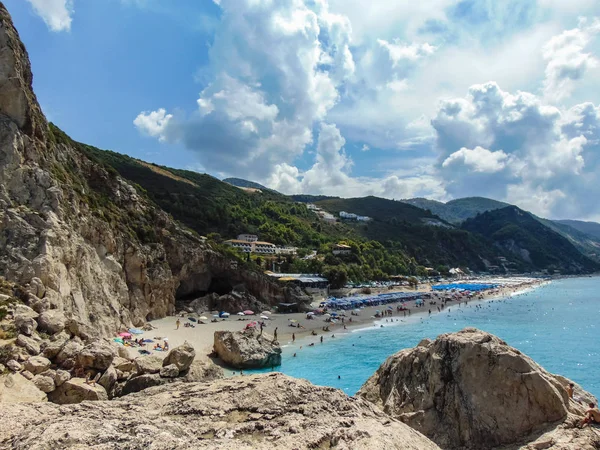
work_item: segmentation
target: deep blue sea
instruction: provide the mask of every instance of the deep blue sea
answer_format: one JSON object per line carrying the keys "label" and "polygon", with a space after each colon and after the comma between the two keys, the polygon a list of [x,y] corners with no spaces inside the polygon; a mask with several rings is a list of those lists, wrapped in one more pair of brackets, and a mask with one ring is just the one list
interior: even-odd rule
{"label": "deep blue sea", "polygon": [[[276,370],[292,376],[307,379],[315,384],[336,387],[352,396],[388,356],[402,349],[415,346],[423,338],[434,338],[440,334],[457,331],[469,326],[478,328],[496,335],[531,357],[548,371],[565,376],[577,382],[585,389],[600,398],[600,292],[600,277],[557,280],[533,290],[501,300],[472,302],[467,306],[452,305],[441,313],[422,318],[414,315],[410,318],[412,322],[392,325],[383,321],[384,329],[374,325],[364,329],[357,329],[341,334],[337,332],[334,340],[327,334],[324,344],[320,344],[317,338],[306,338],[284,348],[282,366]],[[316,342],[314,347],[306,346],[311,342]],[[298,357],[291,357],[295,351]],[[474,308],[477,303],[482,308]]]}

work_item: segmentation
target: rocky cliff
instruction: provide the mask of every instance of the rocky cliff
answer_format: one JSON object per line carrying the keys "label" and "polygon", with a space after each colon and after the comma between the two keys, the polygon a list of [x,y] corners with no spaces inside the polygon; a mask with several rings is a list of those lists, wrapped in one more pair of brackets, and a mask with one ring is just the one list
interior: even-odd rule
{"label": "rocky cliff", "polygon": [[334,448],[342,450],[379,449],[433,450],[439,448],[424,436],[398,421],[390,418],[364,400],[349,398],[339,390],[315,386],[306,381],[294,379],[280,374],[271,374],[229,378],[211,383],[174,384],[156,387],[112,401],[89,402],[81,405],[54,405],[49,403],[4,405],[0,427],[0,448],[46,449],[50,448],[73,449],[77,448],[130,449],[195,449],[199,448],[222,449],[323,449]]}
{"label": "rocky cliff", "polygon": [[259,273],[246,270],[207,247],[197,235],[181,226],[110,169],[96,162],[86,154],[84,145],[76,143],[47,123],[32,89],[32,75],[27,53],[5,7],[0,2],[0,276],[26,286],[29,293],[25,301],[39,313],[49,310],[63,311],[67,317],[92,327],[103,335],[113,334],[122,326],[140,326],[146,321],[173,313],[176,298],[205,295],[218,285],[220,289],[240,285],[265,304],[294,300],[295,292],[286,292]]}
{"label": "rocky cliff", "polygon": [[[475,449],[510,448],[579,450],[600,448],[600,434],[596,428],[579,429],[574,426],[584,413],[583,405],[569,399],[565,388],[570,380],[550,374],[532,360],[493,335],[470,328],[457,333],[441,335],[434,341],[425,340],[413,349],[406,349],[390,357],[364,385],[357,395],[381,407],[387,413],[426,435],[444,449]],[[576,397],[580,397],[583,402],[596,400],[577,386]]]}

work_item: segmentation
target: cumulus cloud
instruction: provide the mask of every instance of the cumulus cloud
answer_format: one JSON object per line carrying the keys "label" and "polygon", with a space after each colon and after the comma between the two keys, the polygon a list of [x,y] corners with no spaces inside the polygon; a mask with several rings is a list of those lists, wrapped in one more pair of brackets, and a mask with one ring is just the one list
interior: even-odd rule
{"label": "cumulus cloud", "polygon": [[71,27],[72,19],[74,12],[73,0],[27,0],[32,6],[36,14],[42,18],[50,30],[55,32],[64,31],[70,31]]}
{"label": "cumulus cloud", "polygon": [[218,3],[222,11],[222,19],[210,50],[211,70],[215,75],[206,88],[200,93],[197,111],[188,118],[172,118],[161,131],[160,138],[172,142],[181,142],[199,155],[201,163],[209,170],[241,176],[263,179],[301,155],[312,140],[313,125],[320,122],[339,99],[339,88],[354,74],[355,66],[350,48],[351,28],[346,17],[330,13],[326,1],[289,0],[275,4],[267,0],[222,0]]}
{"label": "cumulus cloud", "polygon": [[591,104],[578,105],[566,111],[547,105],[543,99],[527,92],[508,93],[494,83],[473,86],[466,97],[446,100],[442,102],[432,123],[436,131],[436,146],[439,153],[439,170],[449,194],[454,197],[477,194],[513,202],[538,214],[556,217],[586,217],[600,192],[600,162],[597,155],[600,125],[598,109]]}
{"label": "cumulus cloud", "polygon": [[307,171],[302,172],[295,167],[287,164],[278,164],[266,184],[270,187],[284,193],[290,194],[303,192],[346,197],[360,197],[368,195],[373,195],[399,199],[417,196],[427,196],[441,199],[445,197],[445,192],[439,179],[432,174],[423,174],[416,170],[409,170],[413,174],[401,177],[392,175],[381,178],[361,177],[352,177],[351,172],[353,161],[344,151],[345,140],[336,126],[332,124],[321,123],[319,132],[315,162]]}
{"label": "cumulus cloud", "polygon": [[543,48],[543,56],[547,63],[545,72],[544,91],[545,95],[551,100],[557,101],[569,96],[573,90],[574,82],[581,79],[589,69],[598,66],[598,61],[596,57],[585,51],[590,42],[600,31],[600,20],[594,19],[591,23],[585,19],[581,19],[578,28],[567,30],[552,38]]}
{"label": "cumulus cloud", "polygon": [[475,172],[484,173],[495,173],[505,168],[509,159],[508,155],[501,150],[497,151],[491,151],[478,146],[473,149],[462,148],[456,152],[452,154],[442,163],[442,168],[450,167],[455,164],[461,164],[468,167]]}
{"label": "cumulus cloud", "polygon": [[141,133],[154,137],[158,137],[160,141],[164,141],[166,137],[164,133],[167,126],[173,117],[171,114],[167,114],[165,109],[158,109],[160,110],[149,112],[143,112],[138,115],[134,121],[134,124]]}

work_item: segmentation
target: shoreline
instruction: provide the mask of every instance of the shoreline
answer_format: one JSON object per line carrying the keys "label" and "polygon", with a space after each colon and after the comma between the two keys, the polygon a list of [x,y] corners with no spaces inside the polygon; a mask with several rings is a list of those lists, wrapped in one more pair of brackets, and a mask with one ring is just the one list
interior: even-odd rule
{"label": "shoreline", "polygon": [[[398,302],[377,306],[369,306],[362,308],[359,316],[351,316],[348,310],[343,325],[341,320],[334,324],[325,322],[322,316],[313,316],[316,318],[308,321],[306,313],[272,314],[266,322],[265,332],[272,335],[276,327],[282,351],[294,346],[293,334],[296,342],[304,342],[313,337],[318,341],[321,336],[334,334],[345,335],[362,330],[374,330],[386,325],[385,319],[394,321],[387,326],[400,326],[429,316],[429,309],[432,315],[439,314],[459,305],[459,301],[451,301],[443,308],[437,309],[441,304],[441,298],[447,296],[447,292],[439,292],[432,301],[437,301],[437,305],[429,305],[428,299],[422,307],[417,307],[415,300],[403,302],[408,313],[399,312],[395,309],[403,303]],[[241,331],[250,321],[261,320],[258,316],[235,316],[213,323],[198,324],[188,320],[188,317],[198,317],[198,314],[185,314],[185,317],[170,316],[150,322],[156,328],[133,337],[138,338],[151,339],[162,344],[162,341],[155,338],[167,338],[171,348],[182,344],[186,340],[196,349],[197,359],[209,360],[209,355],[212,351],[215,331]],[[476,294],[470,299],[460,299],[461,303],[481,302],[501,298],[506,298],[516,295],[521,291],[528,291],[549,283],[551,280],[539,280],[514,277],[516,278],[496,279],[497,283],[504,283],[501,287]],[[374,317],[376,310],[385,310],[389,306],[393,306],[393,315],[385,317]],[[166,352],[152,351],[153,344],[149,344],[144,348],[155,355],[166,356]],[[432,293],[431,286],[427,285],[414,292]],[[289,327],[290,320],[297,320],[304,328]],[[322,331],[325,325],[329,325],[329,331]],[[176,330],[176,322],[179,318],[180,327]],[[195,327],[185,327],[184,323],[189,323]],[[465,283],[483,281],[481,280],[472,280]],[[317,335],[312,335],[313,330]],[[204,313],[208,317],[210,313]]]}

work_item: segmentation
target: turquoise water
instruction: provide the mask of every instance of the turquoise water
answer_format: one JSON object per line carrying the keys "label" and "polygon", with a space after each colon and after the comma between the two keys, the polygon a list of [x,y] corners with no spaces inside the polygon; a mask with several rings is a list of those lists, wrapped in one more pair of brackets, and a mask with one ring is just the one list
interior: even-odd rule
{"label": "turquoise water", "polygon": [[[525,293],[505,299],[476,303],[471,301],[467,307],[450,306],[448,310],[430,317],[411,317],[412,323],[392,325],[383,321],[384,328],[372,326],[367,329],[357,330],[336,335],[334,340],[327,334],[324,344],[320,344],[317,338],[307,338],[284,348],[282,365],[278,370],[291,376],[308,379],[315,384],[336,387],[352,396],[388,356],[402,349],[415,346],[423,338],[433,338],[442,333],[457,331],[468,326],[476,327],[496,335],[531,357],[549,371],[571,378],[597,397],[600,397],[599,349],[600,341],[598,320],[600,316],[600,277],[558,280]],[[315,341],[315,347],[306,346]],[[474,308],[479,303],[482,308]],[[292,356],[295,351],[298,357]]]}

